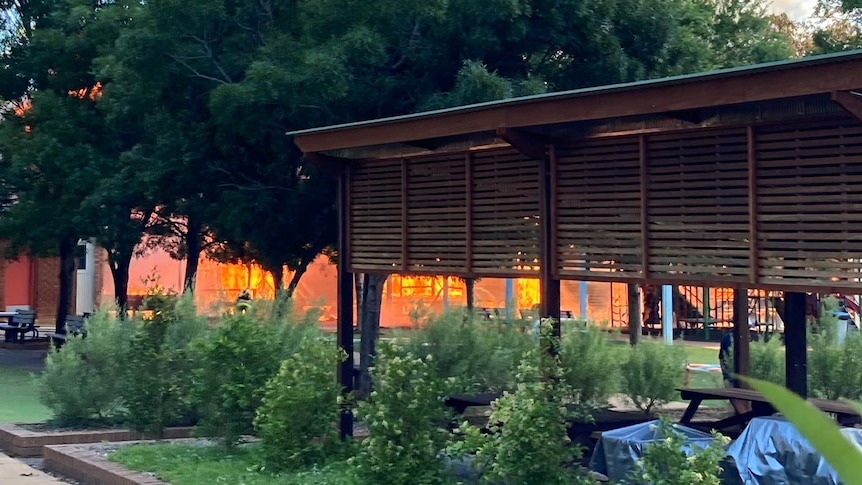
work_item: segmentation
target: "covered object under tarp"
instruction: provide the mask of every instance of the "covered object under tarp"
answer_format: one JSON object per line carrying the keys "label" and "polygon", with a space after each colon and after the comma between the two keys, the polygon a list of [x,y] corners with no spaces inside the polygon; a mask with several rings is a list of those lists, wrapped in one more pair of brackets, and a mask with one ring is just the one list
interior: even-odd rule
{"label": "covered object under tarp", "polygon": [[[604,432],[596,446],[590,462],[590,468],[596,472],[604,474],[612,481],[618,481],[627,478],[630,472],[635,469],[635,463],[644,456],[645,449],[649,444],[662,439],[660,431],[661,420],[654,420],[648,422]],[[674,423],[673,428],[686,437],[686,444],[683,451],[690,455],[694,449],[708,447],[713,439],[710,434]]]}
{"label": "covered object under tarp", "polygon": [[[837,485],[842,483],[834,470],[797,430],[792,424],[781,416],[754,418],[739,437],[729,448],[728,453],[734,461],[742,483],[746,485]],[[853,428],[842,428],[842,433],[852,442],[862,449],[862,430]]]}

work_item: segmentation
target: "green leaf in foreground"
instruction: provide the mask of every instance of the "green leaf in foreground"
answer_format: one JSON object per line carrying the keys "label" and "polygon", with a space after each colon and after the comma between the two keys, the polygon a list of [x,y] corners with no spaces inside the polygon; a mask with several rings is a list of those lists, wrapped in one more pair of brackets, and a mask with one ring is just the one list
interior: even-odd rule
{"label": "green leaf in foreground", "polygon": [[[771,383],[748,378],[744,376],[737,376],[765,396],[775,408],[787,418],[836,471],[846,485],[862,485],[862,452],[846,437],[840,431],[839,426],[807,401],[781,386]],[[858,409],[860,405],[854,405]]]}

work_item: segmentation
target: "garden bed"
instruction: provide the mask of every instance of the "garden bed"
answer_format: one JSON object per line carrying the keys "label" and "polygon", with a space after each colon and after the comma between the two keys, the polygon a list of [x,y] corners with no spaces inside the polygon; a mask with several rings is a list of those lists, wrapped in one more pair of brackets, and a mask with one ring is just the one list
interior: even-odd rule
{"label": "garden bed", "polygon": [[154,477],[151,473],[132,471],[112,462],[107,459],[108,453],[118,447],[116,443],[49,445],[44,447],[44,468],[50,472],[75,480],[82,485],[164,485],[168,483]]}
{"label": "garden bed", "polygon": [[[42,425],[10,424],[0,424],[0,451],[14,457],[39,457],[43,455],[43,447],[50,445],[82,444],[89,443],[134,441],[144,439],[144,434],[123,428],[103,429],[51,429]],[[165,429],[165,438],[171,439],[180,438],[188,438],[191,434],[192,427],[174,427]]]}

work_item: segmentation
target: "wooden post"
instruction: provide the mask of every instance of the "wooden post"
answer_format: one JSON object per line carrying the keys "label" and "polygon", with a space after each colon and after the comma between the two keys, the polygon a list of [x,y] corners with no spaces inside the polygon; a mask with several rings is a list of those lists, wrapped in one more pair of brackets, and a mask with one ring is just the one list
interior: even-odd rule
{"label": "wooden post", "polygon": [[[742,375],[750,375],[750,331],[748,323],[748,305],[747,290],[736,288],[733,291],[733,339],[734,373]],[[741,386],[745,387],[744,382]]]}
{"label": "wooden post", "polygon": [[551,175],[555,162],[555,153],[554,146],[550,145],[550,155],[539,161],[540,190],[541,194],[541,208],[540,219],[541,223],[540,270],[540,317],[555,319],[554,335],[560,336],[560,280],[554,277],[554,253],[556,249],[554,244],[555,222],[552,216],[554,212],[552,207],[556,202],[552,196],[553,192],[551,184],[553,179]]}
{"label": "wooden post", "polygon": [[[354,292],[353,276],[349,271],[349,200],[349,170],[345,170],[338,178],[338,260],[337,283],[337,345],[346,353],[347,359],[339,365],[337,370],[338,380],[342,387],[342,392],[346,396],[354,390],[354,340],[353,322]],[[340,422],[340,435],[343,440],[353,436],[353,415],[349,408],[345,407],[342,411]]]}
{"label": "wooden post", "polygon": [[808,396],[807,381],[807,348],[806,293],[786,292],[784,309],[786,364],[786,387],[804,398]]}
{"label": "wooden post", "polygon": [[640,341],[642,332],[641,311],[640,301],[637,284],[627,284],[628,302],[629,332],[630,344],[635,345]]}

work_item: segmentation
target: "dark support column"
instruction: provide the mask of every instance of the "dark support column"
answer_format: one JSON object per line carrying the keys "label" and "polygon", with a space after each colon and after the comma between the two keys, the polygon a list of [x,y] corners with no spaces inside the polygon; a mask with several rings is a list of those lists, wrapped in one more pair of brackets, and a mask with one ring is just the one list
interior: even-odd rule
{"label": "dark support column", "polygon": [[637,344],[641,340],[642,332],[642,320],[641,315],[642,311],[637,284],[629,283],[627,287],[628,313],[629,325],[629,334],[630,344],[633,345]]}
{"label": "dark support column", "polygon": [[540,316],[544,318],[553,318],[556,322],[554,326],[554,335],[560,336],[560,280],[555,278],[554,274],[555,256],[555,222],[553,206],[555,202],[553,195],[552,174],[555,161],[555,152],[552,144],[548,155],[538,162],[540,167],[539,171],[541,198],[541,212],[540,216],[541,226],[540,267]]}
{"label": "dark support column", "polygon": [[[750,331],[748,323],[748,297],[747,290],[736,288],[733,293],[733,351],[734,361],[733,365],[734,373],[742,375],[749,375],[750,371]],[[745,387],[744,383],[740,384]]]}
{"label": "dark support column", "polygon": [[784,319],[785,327],[786,373],[786,384],[787,388],[803,397],[807,397],[807,336],[806,313],[806,293],[785,292],[785,318]]}
{"label": "dark support column", "polygon": [[[345,396],[354,390],[354,368],[353,321],[354,293],[353,274],[348,272],[349,244],[349,219],[349,200],[348,173],[346,172],[338,177],[338,258],[337,285],[337,345],[346,352],[347,358],[338,368],[338,381],[341,385]],[[340,422],[340,433],[342,440],[353,436],[353,416],[351,411],[346,408],[342,411]]]}

